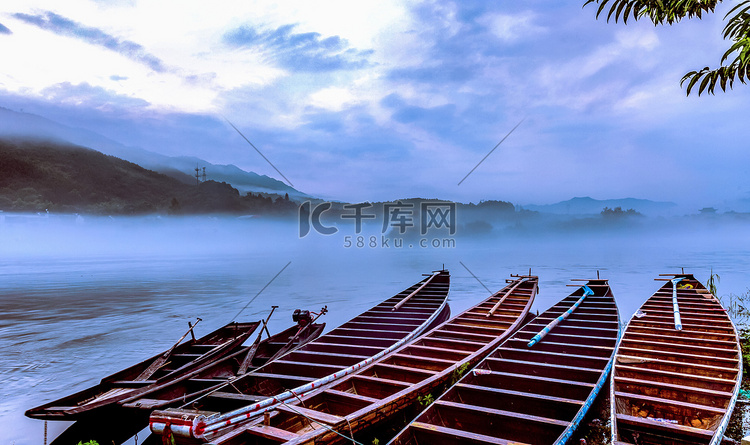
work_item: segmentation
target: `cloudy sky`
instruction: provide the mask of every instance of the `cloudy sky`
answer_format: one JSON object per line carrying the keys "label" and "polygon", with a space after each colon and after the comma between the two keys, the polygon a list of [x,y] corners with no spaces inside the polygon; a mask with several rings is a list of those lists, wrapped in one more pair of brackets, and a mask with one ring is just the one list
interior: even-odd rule
{"label": "cloudy sky", "polygon": [[[687,71],[717,64],[728,44],[721,39],[722,18],[733,2],[721,6],[715,15],[664,29],[645,23],[615,24],[595,20],[595,7],[582,8],[583,1],[532,0],[521,2],[308,1],[80,0],[2,0],[0,8],[0,107],[34,113],[70,126],[92,130],[125,144],[171,155],[190,155],[283,179],[225,121],[233,122],[298,189],[318,196],[355,202],[418,196],[470,201],[501,199],[519,203],[549,203],[577,196],[604,198],[636,197],[703,206],[750,198],[748,126],[750,87],[737,84],[732,92],[686,97],[678,82]],[[519,122],[516,130],[461,183],[457,185]]]}

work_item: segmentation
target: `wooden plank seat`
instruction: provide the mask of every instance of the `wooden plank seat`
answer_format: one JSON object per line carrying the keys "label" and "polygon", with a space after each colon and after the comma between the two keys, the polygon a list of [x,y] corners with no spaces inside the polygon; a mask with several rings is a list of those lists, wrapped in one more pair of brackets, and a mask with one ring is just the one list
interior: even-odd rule
{"label": "wooden plank seat", "polygon": [[530,445],[515,441],[511,441],[490,436],[474,433],[457,428],[452,428],[416,421],[410,423],[410,428],[414,429],[413,433],[418,438],[417,443],[438,443],[446,445],[462,444],[473,445]]}
{"label": "wooden plank seat", "polygon": [[539,363],[553,363],[571,366],[578,366],[596,369],[602,369],[609,362],[609,358],[605,357],[571,354],[561,355],[553,352],[536,350],[537,349],[528,349],[512,348],[501,346],[490,357],[505,358],[515,360],[527,360]]}
{"label": "wooden plank seat", "polygon": [[695,413],[707,413],[711,415],[723,415],[727,412],[725,408],[697,404],[693,403],[683,402],[640,394],[636,394],[622,391],[617,391],[613,394],[622,399],[631,401],[647,403],[652,405],[659,406],[669,407],[672,412],[682,412],[683,416]]}
{"label": "wooden plank seat", "polygon": [[626,425],[636,427],[636,429],[642,428],[645,430],[657,430],[675,438],[685,437],[692,438],[697,438],[708,441],[714,436],[714,431],[686,426],[672,423],[618,413],[616,416],[616,420]]}
{"label": "wooden plank seat", "polygon": [[728,358],[708,356],[703,355],[678,352],[671,350],[648,349],[637,347],[632,347],[625,344],[621,344],[618,351],[626,355],[647,358],[651,358],[690,363],[709,366],[715,364],[723,368],[732,367],[732,365],[737,366],[737,360],[732,357]]}
{"label": "wooden plank seat", "polygon": [[499,372],[508,372],[519,373],[541,377],[547,377],[561,380],[576,381],[592,383],[596,382],[601,374],[601,369],[595,369],[579,367],[554,363],[544,363],[540,362],[506,359],[500,359],[493,357],[489,357],[484,361],[489,369]]}
{"label": "wooden plank seat", "polygon": [[623,377],[615,375],[614,379],[616,391],[621,391],[649,395],[677,401],[707,405],[720,406],[725,406],[732,397],[732,392],[714,390],[674,384],[665,382],[660,382]]}
{"label": "wooden plank seat", "polygon": [[736,381],[736,376],[729,378],[710,377],[703,375],[696,375],[684,372],[680,372],[636,366],[631,364],[618,364],[618,376],[644,380],[657,381],[667,381],[677,385],[721,391],[731,392],[735,385]]}
{"label": "wooden plank seat", "polygon": [[637,347],[641,349],[649,349],[667,351],[672,351],[691,355],[695,354],[704,356],[722,358],[732,358],[737,354],[737,350],[723,350],[708,346],[702,346],[698,344],[686,344],[674,343],[670,341],[662,341],[658,342],[643,340],[637,340],[624,337],[621,343],[626,347]]}

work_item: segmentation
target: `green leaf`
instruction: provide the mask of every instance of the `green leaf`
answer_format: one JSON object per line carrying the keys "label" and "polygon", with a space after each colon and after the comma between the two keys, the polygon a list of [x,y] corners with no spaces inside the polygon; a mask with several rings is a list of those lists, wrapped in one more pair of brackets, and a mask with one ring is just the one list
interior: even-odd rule
{"label": "green leaf", "polygon": [[703,80],[700,85],[699,88],[698,93],[699,97],[703,92],[710,81],[710,76],[706,73],[703,78]]}
{"label": "green leaf", "polygon": [[607,2],[607,0],[603,0],[598,9],[596,15],[597,20],[603,11]]}
{"label": "green leaf", "polygon": [[[617,22],[617,18],[621,16],[621,13],[624,8],[628,5],[628,3],[624,1],[620,1],[619,4],[615,18]],[[627,25],[627,12],[626,14],[623,18],[623,22]],[[614,8],[610,11],[610,16],[614,10]]]}
{"label": "green leaf", "polygon": [[724,72],[720,67],[719,69],[715,70],[711,73],[711,79],[709,89],[709,93],[713,95],[715,94],[715,89],[717,85],[719,85],[721,79]]}
{"label": "green leaf", "polygon": [[691,71],[684,76],[681,83],[690,78],[690,82],[688,83],[686,95],[689,96],[694,86],[700,79],[703,75],[703,72],[709,68],[705,67],[704,69],[699,72],[695,71]]}

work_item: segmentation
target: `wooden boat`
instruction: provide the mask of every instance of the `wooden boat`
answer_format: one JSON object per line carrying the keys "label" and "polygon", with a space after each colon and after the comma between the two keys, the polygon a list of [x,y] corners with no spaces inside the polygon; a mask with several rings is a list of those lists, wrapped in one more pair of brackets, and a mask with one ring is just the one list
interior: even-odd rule
{"label": "wooden boat", "polygon": [[230,385],[215,386],[225,381],[208,379],[202,384],[213,389],[184,407],[153,412],[149,421],[152,433],[165,436],[179,443],[190,443],[215,437],[242,426],[248,420],[277,405],[302,396],[315,389],[343,378],[420,335],[449,317],[447,298],[449,286],[449,272],[442,270],[431,273],[428,277],[306,345],[232,381]]}
{"label": "wooden boat", "polygon": [[717,445],[721,442],[740,388],[742,373],[742,355],[736,330],[731,320],[715,296],[690,274],[674,274],[662,279],[667,282],[645,302],[631,319],[626,328],[616,354],[611,389],[613,419],[612,426],[613,444],[708,444]]}
{"label": "wooden boat", "polygon": [[619,316],[614,298],[606,280],[591,280],[527,324],[434,402],[392,440],[390,444],[563,444],[569,440],[599,391],[606,382],[619,333]]}
{"label": "wooden boat", "polygon": [[[152,385],[136,395],[117,402],[125,408],[150,411],[175,406],[183,405],[227,382],[231,381],[246,373],[254,370],[302,346],[319,337],[326,325],[311,321],[303,326],[296,325],[261,341],[256,341],[253,345],[243,347],[234,353],[184,376],[178,379],[159,384]],[[207,382],[212,386],[205,388]]]}
{"label": "wooden boat", "polygon": [[[25,414],[31,418],[46,420],[78,420],[86,417],[129,396],[141,388],[178,377],[198,368],[205,364],[223,357],[237,350],[250,335],[257,329],[261,321],[246,323],[232,322],[198,339],[194,338],[193,329],[198,322],[189,329],[172,348],[137,364],[102,379],[99,384],[76,393],[28,410]],[[188,334],[192,335],[191,339],[182,343]]]}
{"label": "wooden boat", "polygon": [[332,386],[314,391],[269,412],[267,420],[260,418],[253,424],[211,440],[211,444],[248,443],[285,443],[292,444],[315,443],[349,443],[353,434],[372,433],[394,416],[414,407],[420,407],[419,401],[436,397],[464,373],[469,370],[520,327],[528,314],[538,289],[536,276],[518,276],[508,282],[506,287],[475,306],[436,327],[429,332]]}
{"label": "wooden boat", "polygon": [[[147,426],[150,412],[148,405],[130,410],[128,405],[146,401],[155,394],[161,395],[182,393],[180,400],[190,400],[198,395],[186,393],[183,388],[190,386],[185,384],[190,378],[207,377],[228,379],[231,373],[243,373],[270,362],[276,358],[318,337],[326,325],[314,322],[318,317],[326,312],[326,307],[312,319],[308,311],[295,311],[294,320],[297,324],[273,336],[262,339],[263,332],[269,333],[266,324],[273,313],[269,314],[255,340],[250,346],[243,346],[236,352],[212,362],[208,362],[194,370],[172,379],[163,379],[141,388],[137,388],[127,395],[128,397],[97,411],[98,415],[90,416],[78,421],[52,442],[52,445],[73,445],[95,439],[98,443],[117,444],[122,443]],[[301,312],[303,316],[296,316]]]}

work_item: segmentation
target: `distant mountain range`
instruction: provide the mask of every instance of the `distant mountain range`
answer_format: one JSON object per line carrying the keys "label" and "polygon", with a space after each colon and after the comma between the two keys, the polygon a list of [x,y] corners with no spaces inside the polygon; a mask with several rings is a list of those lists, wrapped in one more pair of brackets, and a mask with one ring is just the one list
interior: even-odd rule
{"label": "distant mountain range", "polygon": [[292,215],[296,213],[296,203],[285,196],[274,199],[258,195],[248,194],[241,196],[237,189],[226,183],[209,180],[198,184],[185,184],[173,178],[110,155],[73,144],[34,139],[3,136],[0,140],[0,211],[102,214],[102,215],[185,214],[213,213],[243,215]]}
{"label": "distant mountain range", "polygon": [[126,146],[97,133],[84,129],[69,127],[37,115],[19,112],[0,107],[0,136],[31,136],[37,139],[47,139],[55,141],[71,143],[96,150],[137,164],[144,168],[164,174],[187,184],[195,184],[194,169],[206,167],[207,178],[219,182],[227,182],[244,194],[248,192],[284,195],[288,193],[291,198],[305,198],[309,196],[280,181],[267,176],[245,171],[233,165],[217,165],[196,157],[171,157],[152,152],[142,148]]}
{"label": "distant mountain range", "polygon": [[613,209],[620,206],[623,210],[632,209],[645,215],[651,216],[670,215],[677,211],[677,204],[670,202],[660,202],[643,199],[630,198],[598,200],[588,197],[576,197],[569,200],[547,205],[525,205],[520,207],[526,210],[537,211],[541,213],[546,213],[564,215],[589,215],[598,214],[606,207]]}
{"label": "distant mountain range", "polygon": [[[79,145],[124,160],[173,179],[175,183],[162,183],[158,186],[168,195],[184,195],[174,184],[196,186],[195,169],[199,167],[201,175],[205,166],[208,180],[227,183],[243,196],[249,192],[283,196],[298,200],[315,199],[274,178],[243,170],[233,165],[217,165],[196,157],[170,157],[138,147],[127,146],[94,132],[85,129],[70,127],[37,115],[13,111],[0,106],[0,139],[11,137],[32,138],[37,141],[44,140],[53,141],[55,146]],[[584,216],[599,215],[605,207],[612,209],[619,207],[624,210],[631,209],[648,216],[677,216],[687,213],[697,213],[701,206],[691,209],[679,208],[674,202],[662,202],[632,198],[598,200],[588,197],[577,197],[566,201],[543,205],[530,204],[517,206],[517,210],[527,210],[546,214],[566,216]],[[733,202],[722,203],[719,210],[750,211],[750,198]],[[497,213],[485,204],[472,205],[467,203],[465,210],[479,214],[486,212]],[[137,176],[145,173],[132,173]]]}

